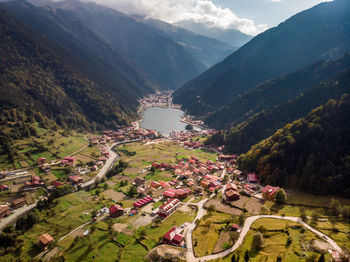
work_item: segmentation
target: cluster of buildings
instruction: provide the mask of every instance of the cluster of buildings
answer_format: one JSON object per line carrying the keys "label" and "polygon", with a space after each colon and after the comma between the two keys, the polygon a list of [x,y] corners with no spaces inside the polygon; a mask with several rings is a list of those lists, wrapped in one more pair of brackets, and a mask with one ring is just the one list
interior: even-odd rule
{"label": "cluster of buildings", "polygon": [[7,203],[7,205],[0,205],[0,219],[6,217],[11,214],[13,209],[17,209],[22,207],[26,205],[26,201],[25,198],[21,197],[21,198],[16,199],[11,202],[10,207]]}
{"label": "cluster of buildings", "polygon": [[124,127],[119,127],[118,130],[108,130],[104,131],[104,134],[100,137],[90,137],[89,140],[89,144],[92,145],[105,145],[109,142],[121,142],[139,140],[154,139],[158,137],[159,135],[157,131],[140,128],[138,127],[136,123],[133,123],[133,125]]}
{"label": "cluster of buildings", "polygon": [[154,94],[152,94],[139,100],[139,101],[141,105],[141,110],[146,108],[149,107],[159,107],[170,106],[171,100],[171,99],[169,96],[169,92],[160,92],[158,91]]}
{"label": "cluster of buildings", "polygon": [[218,131],[206,129],[201,129],[199,130],[195,130],[177,131],[172,131],[169,136],[169,138],[175,141],[182,142],[190,140],[199,136],[203,135],[207,136],[215,134]]}
{"label": "cluster of buildings", "polygon": [[174,226],[163,236],[162,241],[165,244],[182,247],[185,245],[184,236],[184,230],[175,226]]}

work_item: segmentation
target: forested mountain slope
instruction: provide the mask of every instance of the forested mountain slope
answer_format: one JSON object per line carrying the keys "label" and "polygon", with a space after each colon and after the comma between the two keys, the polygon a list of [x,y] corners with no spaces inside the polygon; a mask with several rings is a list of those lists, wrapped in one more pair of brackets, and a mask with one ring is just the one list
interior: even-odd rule
{"label": "forested mountain slope", "polygon": [[298,187],[303,190],[320,194],[341,194],[346,196],[350,196],[350,129],[349,121],[350,117],[350,95],[344,95],[339,101],[331,100],[324,105],[311,111],[307,116],[287,125],[283,128],[277,131],[274,135],[254,146],[245,154],[239,158],[239,164],[241,169],[252,171],[257,171],[259,176],[260,181],[264,184],[269,184],[293,187]]}
{"label": "forested mountain slope", "polygon": [[62,9],[68,11],[85,26],[104,39],[115,48],[119,50],[132,60],[164,89],[175,89],[205,70],[205,66],[191,55],[180,45],[173,40],[156,31],[153,27],[144,23],[139,19],[119,12],[109,8],[92,3],[85,3],[76,0],[72,1],[63,1],[50,4],[56,10]]}
{"label": "forested mountain slope", "polygon": [[342,57],[338,59],[329,61],[319,61],[303,69],[263,83],[248,91],[242,95],[236,98],[219,110],[210,116],[205,120],[206,124],[215,128],[228,128],[248,119],[251,116],[265,109],[269,109],[294,99],[298,96],[319,85],[321,82],[329,80],[350,69],[350,54],[347,53]]}
{"label": "forested mountain slope", "polygon": [[140,97],[150,92],[153,92],[153,86],[144,73],[140,70],[127,58],[116,49],[111,46],[100,37],[87,28],[78,20],[68,12],[63,10],[53,10],[50,8],[43,9],[35,6],[30,3],[23,0],[16,0],[10,2],[4,3],[3,7],[18,19],[36,30],[48,39],[57,44],[68,52],[74,55],[74,62],[91,77],[102,79],[109,87],[117,86],[123,83],[130,93],[137,97]]}
{"label": "forested mountain slope", "polygon": [[305,116],[312,109],[325,103],[330,99],[338,99],[345,93],[350,94],[350,69],[331,80],[322,83],[294,99],[275,107],[260,112],[252,116],[247,120],[239,124],[234,126],[228,130],[220,132],[209,139],[207,143],[222,145],[220,144],[225,144],[227,152],[236,153],[246,152],[250,147],[264,139],[274,134],[278,129],[291,122]]}
{"label": "forested mountain slope", "polygon": [[88,128],[98,126],[111,127],[128,122],[131,118],[136,117],[136,109],[138,104],[135,97],[128,91],[129,83],[123,79],[111,85],[101,77],[89,73],[92,69],[83,65],[75,55],[67,52],[43,37],[31,28],[20,22],[0,8],[0,88],[1,124],[7,126],[11,124],[17,125],[19,120],[30,123],[37,121],[43,124],[49,120],[53,120],[64,127],[77,128]]}
{"label": "forested mountain slope", "polygon": [[175,41],[190,53],[194,57],[208,68],[219,62],[225,58],[238,48],[236,48],[224,42],[208,37],[196,34],[188,30],[182,28],[159,20],[149,19],[143,19],[144,22],[149,24],[161,33]]}
{"label": "forested mountain slope", "polygon": [[254,38],[241,48],[223,61],[183,86],[174,93],[174,102],[182,104],[187,111],[199,115],[203,115],[209,111],[213,111],[262,82],[302,68],[321,59],[332,59],[342,56],[345,52],[350,51],[350,6],[348,0],[334,0],[336,1],[322,3],[308,10],[302,12],[292,17],[275,28],[268,30]]}

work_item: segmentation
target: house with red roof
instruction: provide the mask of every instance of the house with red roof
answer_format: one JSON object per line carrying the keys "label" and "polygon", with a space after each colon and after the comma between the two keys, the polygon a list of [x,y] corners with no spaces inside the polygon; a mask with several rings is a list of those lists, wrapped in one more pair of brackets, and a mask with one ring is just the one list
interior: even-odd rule
{"label": "house with red roof", "polygon": [[4,205],[0,206],[0,219],[5,217],[9,215],[10,214],[9,207],[7,205]]}
{"label": "house with red roof", "polygon": [[270,185],[265,186],[262,190],[262,195],[264,199],[269,200],[274,200],[277,192],[280,190],[280,187],[274,187]]}
{"label": "house with red roof", "polygon": [[14,200],[11,205],[12,208],[15,209],[22,207],[26,204],[25,198],[21,198]]}
{"label": "house with red roof", "polygon": [[76,175],[72,175],[74,176],[69,176],[67,179],[67,181],[72,183],[73,184],[78,184],[83,183],[83,180],[80,176]]}
{"label": "house with red roof", "polygon": [[74,166],[76,163],[76,159],[73,157],[64,157],[62,161],[61,159],[61,165],[66,166]]}
{"label": "house with red roof", "polygon": [[173,226],[163,237],[162,241],[165,245],[166,244],[177,246],[183,246],[185,245],[183,233],[183,229]]}
{"label": "house with red roof", "polygon": [[0,191],[5,191],[9,190],[9,186],[5,184],[1,184],[3,185],[0,185]]}
{"label": "house with red roof", "polygon": [[170,186],[168,182],[160,181],[159,180],[159,185],[160,183],[161,187],[165,188],[169,188]]}
{"label": "house with red roof", "polygon": [[151,164],[154,169],[160,169],[161,167],[162,166],[158,163],[154,162]]}
{"label": "house with red roof", "polygon": [[226,190],[225,193],[226,201],[230,201],[228,202],[239,200],[240,198],[240,194],[236,191],[232,189],[228,189],[230,190]]}
{"label": "house with red roof", "polygon": [[201,182],[201,186],[204,188],[208,188],[210,183],[210,181],[209,180],[203,179]]}
{"label": "house with red roof", "polygon": [[190,187],[194,186],[195,183],[191,180],[188,180],[186,183],[187,186]]}
{"label": "house with red roof", "polygon": [[248,183],[257,184],[258,182],[258,177],[256,173],[248,173],[247,179],[248,181]]}
{"label": "house with red roof", "polygon": [[37,161],[37,164],[40,166],[46,164],[46,158],[41,157],[41,159],[40,157]]}
{"label": "house with red roof", "polygon": [[157,189],[162,186],[161,185],[160,183],[156,181],[152,181],[151,185],[149,186],[155,189]]}
{"label": "house with red roof", "polygon": [[124,210],[122,206],[116,204],[112,205],[109,209],[110,218],[111,217],[113,218],[121,216],[124,214]]}
{"label": "house with red roof", "polygon": [[191,189],[187,188],[184,188],[176,190],[176,194],[177,198],[182,199],[184,199],[191,195],[191,191],[192,193]]}
{"label": "house with red roof", "polygon": [[166,190],[163,194],[163,198],[175,198],[177,197],[177,193],[176,190],[170,188]]}
{"label": "house with red roof", "polygon": [[54,181],[50,184],[53,186],[57,188],[58,187],[60,187],[64,185],[62,182],[58,181]]}
{"label": "house with red roof", "polygon": [[133,205],[135,208],[139,208],[144,206],[149,203],[154,201],[152,197],[148,196],[145,197],[135,202]]}
{"label": "house with red roof", "polygon": [[170,199],[160,207],[159,206],[159,210],[157,214],[160,217],[164,219],[170,215],[179,207],[180,203],[180,201],[178,199],[174,198],[175,199]]}
{"label": "house with red roof", "polygon": [[39,240],[39,244],[44,247],[45,247],[50,243],[54,241],[54,239],[47,233],[40,235],[38,239]]}
{"label": "house with red roof", "polygon": [[240,227],[239,225],[235,224],[234,224],[230,226],[230,229],[233,231],[238,231]]}

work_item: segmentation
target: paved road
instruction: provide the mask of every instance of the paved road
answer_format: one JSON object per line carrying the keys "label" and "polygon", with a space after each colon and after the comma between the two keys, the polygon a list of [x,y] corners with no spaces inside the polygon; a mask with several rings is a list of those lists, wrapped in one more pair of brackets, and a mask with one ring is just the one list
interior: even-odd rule
{"label": "paved road", "polygon": [[13,213],[13,214],[7,217],[0,220],[0,232],[7,226],[15,223],[17,219],[18,218],[28,213],[33,209],[36,207],[36,202],[30,205],[27,205],[23,207],[16,209]]}
{"label": "paved road", "polygon": [[186,261],[197,261],[194,255],[193,248],[192,237],[192,233],[196,226],[195,222],[200,219],[206,214],[206,210],[203,208],[204,204],[208,199],[205,199],[197,203],[189,203],[192,205],[197,205],[198,207],[197,215],[196,216],[193,222],[188,226],[188,230],[186,235],[185,238],[187,250],[186,255]]}
{"label": "paved road", "polygon": [[96,181],[100,182],[106,175],[109,170],[111,169],[115,162],[119,159],[119,155],[112,150],[112,148],[118,143],[116,143],[107,149],[109,149],[109,157],[106,162],[105,164],[100,170],[96,176],[92,179],[82,184],[81,185],[82,188],[85,188],[95,184]]}
{"label": "paved road", "polygon": [[196,258],[194,255],[192,245],[192,233],[194,228],[193,227],[186,236],[186,244],[188,248],[186,256],[187,257],[187,261],[192,262],[199,262],[212,260],[221,258],[226,256],[230,254],[240,247],[243,241],[251,226],[256,220],[264,218],[269,218],[285,220],[291,221],[299,223],[309,230],[321,237],[335,250],[342,254],[343,250],[337,245],[337,243],[324,234],[313,228],[304,222],[298,217],[287,217],[272,215],[258,215],[256,216],[252,216],[247,218],[242,229],[239,237],[235,244],[230,248],[220,253],[212,255]]}

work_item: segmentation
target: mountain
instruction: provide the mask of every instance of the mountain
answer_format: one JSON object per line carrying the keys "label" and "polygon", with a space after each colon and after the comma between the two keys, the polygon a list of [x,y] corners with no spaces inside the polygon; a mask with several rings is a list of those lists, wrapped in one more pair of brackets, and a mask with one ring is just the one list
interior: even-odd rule
{"label": "mountain", "polygon": [[174,102],[183,105],[184,109],[194,114],[203,115],[207,112],[215,110],[260,83],[279,76],[302,68],[321,59],[333,59],[341,56],[350,50],[350,6],[347,0],[334,0],[336,1],[322,3],[310,9],[297,14],[275,28],[268,30],[254,38],[249,42],[223,61],[183,86],[174,93]]}
{"label": "mountain", "polygon": [[127,15],[106,7],[98,5],[94,3],[83,3],[77,0],[72,1],[52,2],[50,5],[56,13],[59,9],[68,11],[87,28],[99,36],[116,49],[120,51],[128,57],[152,79],[156,81],[162,89],[175,89],[205,70],[205,66],[191,55],[180,45],[171,39],[158,32],[153,27],[142,22],[139,18]]}
{"label": "mountain", "polygon": [[56,10],[39,8],[23,0],[17,0],[4,3],[4,8],[18,19],[36,30],[52,41],[64,48],[69,52],[80,58],[82,65],[90,67],[90,75],[95,75],[104,79],[113,85],[123,78],[126,81],[130,82],[128,91],[138,97],[144,96],[146,94],[154,91],[154,84],[150,82],[144,73],[127,58],[117,50],[108,44],[100,37],[95,34],[83,25],[75,18],[68,13],[62,10]]}
{"label": "mountain", "polygon": [[344,95],[339,101],[331,100],[324,105],[311,111],[307,116],[287,125],[282,129],[277,131],[274,135],[254,146],[245,154],[239,158],[239,166],[245,170],[257,171],[261,182],[264,184],[269,184],[293,187],[297,187],[303,190],[320,194],[334,194],[350,196],[350,127],[349,123],[350,115],[350,99],[349,95]]}
{"label": "mountain", "polygon": [[236,153],[246,152],[249,148],[263,139],[265,139],[274,134],[279,129],[291,122],[305,116],[312,109],[325,103],[330,99],[338,99],[345,93],[350,94],[350,68],[333,79],[322,83],[297,97],[277,106],[266,109],[252,116],[247,120],[233,127],[226,131],[222,131],[210,138],[207,143],[216,144],[225,144],[226,150],[227,152]]}
{"label": "mountain", "polygon": [[245,34],[235,29],[223,29],[211,27],[206,25],[202,23],[197,23],[193,21],[182,21],[175,24],[179,26],[187,29],[198,34],[217,39],[230,45],[236,48],[238,48],[242,46],[247,43],[247,42],[253,38],[253,36]]}
{"label": "mountain", "polygon": [[182,28],[159,20],[151,19],[143,19],[143,23],[144,22],[152,26],[157,29],[161,33],[175,41],[185,49],[189,53],[208,68],[219,62],[225,58],[230,54],[236,49],[230,45],[224,42],[208,37],[196,34],[188,30]]}
{"label": "mountain", "polygon": [[213,114],[208,117],[205,121],[208,125],[218,129],[223,128],[228,128],[232,125],[236,125],[262,110],[271,108],[277,106],[295,98],[305,92],[317,86],[324,81],[330,80],[346,70],[350,69],[350,55],[349,53],[340,58],[329,61],[319,61],[303,69],[265,82],[259,85],[234,99],[229,103]]}
{"label": "mountain", "polygon": [[17,130],[27,123],[39,122],[43,126],[59,124],[64,127],[87,129],[92,129],[97,126],[104,127],[115,127],[119,124],[125,124],[135,117],[138,104],[136,98],[130,90],[133,84],[124,77],[114,77],[115,82],[110,83],[108,79],[104,79],[104,75],[96,75],[96,66],[85,64],[74,53],[69,53],[62,47],[52,42],[32,28],[20,22],[3,9],[4,5],[0,3],[0,106],[1,110],[0,119],[0,134],[12,127],[17,127]]}

